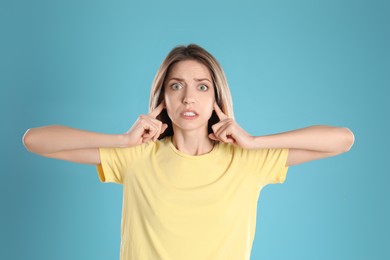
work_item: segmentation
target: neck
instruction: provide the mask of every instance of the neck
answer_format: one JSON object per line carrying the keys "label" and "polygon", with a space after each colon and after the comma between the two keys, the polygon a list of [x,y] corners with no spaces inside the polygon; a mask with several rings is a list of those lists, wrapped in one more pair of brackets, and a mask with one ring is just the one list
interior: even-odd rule
{"label": "neck", "polygon": [[175,147],[180,151],[187,154],[192,155],[200,155],[208,153],[212,150],[214,145],[214,141],[208,138],[207,128],[205,132],[195,131],[176,131],[179,129],[174,129],[174,134],[172,137],[172,142]]}

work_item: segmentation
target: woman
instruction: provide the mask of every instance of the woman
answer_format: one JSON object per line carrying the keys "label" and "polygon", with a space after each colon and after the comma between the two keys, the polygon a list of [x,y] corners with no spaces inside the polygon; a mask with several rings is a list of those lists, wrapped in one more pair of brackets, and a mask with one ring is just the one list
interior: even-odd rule
{"label": "woman", "polygon": [[264,136],[251,136],[234,121],[231,98],[224,72],[215,58],[198,45],[192,44],[186,46],[178,46],[171,51],[161,65],[155,77],[152,88],[148,115],[141,115],[126,134],[113,135],[90,132],[58,125],[28,129],[22,140],[28,150],[46,157],[96,165],[100,181],[122,184],[124,188],[121,241],[121,259],[152,259],[221,260],[232,259],[236,260],[249,259],[255,232],[257,203],[261,189],[267,184],[284,182],[289,166],[335,155],[348,151],[354,143],[353,133],[346,127],[313,126],[282,133]]}

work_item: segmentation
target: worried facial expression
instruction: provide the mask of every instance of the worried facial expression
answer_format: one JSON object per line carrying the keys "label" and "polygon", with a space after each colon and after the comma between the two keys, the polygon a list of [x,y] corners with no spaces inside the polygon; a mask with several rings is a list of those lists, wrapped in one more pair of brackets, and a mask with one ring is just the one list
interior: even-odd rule
{"label": "worried facial expression", "polygon": [[207,131],[208,121],[213,113],[213,105],[215,101],[215,92],[212,78],[208,69],[206,66],[199,62],[194,60],[185,60],[174,64],[171,69],[164,82],[164,96],[167,113],[173,124],[174,130],[196,130]]}

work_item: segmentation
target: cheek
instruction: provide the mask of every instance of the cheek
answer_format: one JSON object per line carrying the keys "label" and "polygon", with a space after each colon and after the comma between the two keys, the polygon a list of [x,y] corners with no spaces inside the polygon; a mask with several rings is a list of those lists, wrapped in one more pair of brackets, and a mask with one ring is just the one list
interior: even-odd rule
{"label": "cheek", "polygon": [[172,115],[175,110],[175,105],[176,103],[174,97],[173,97],[170,95],[165,94],[164,96],[165,106],[167,113],[170,118],[172,118]]}
{"label": "cheek", "polygon": [[208,118],[210,118],[211,117],[214,110],[214,106],[215,98],[213,97],[208,97],[207,100],[205,100],[203,104],[204,104],[204,109],[206,113]]}
{"label": "cheek", "polygon": [[165,94],[164,97],[165,107],[167,111],[168,115],[169,113],[170,109],[171,111],[171,105],[172,107],[170,97]]}

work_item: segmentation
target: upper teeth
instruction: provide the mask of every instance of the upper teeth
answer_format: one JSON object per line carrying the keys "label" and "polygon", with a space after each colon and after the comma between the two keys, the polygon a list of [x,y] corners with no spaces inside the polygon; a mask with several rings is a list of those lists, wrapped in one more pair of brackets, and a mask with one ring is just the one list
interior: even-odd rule
{"label": "upper teeth", "polygon": [[193,112],[184,112],[184,116],[195,116],[195,113]]}

